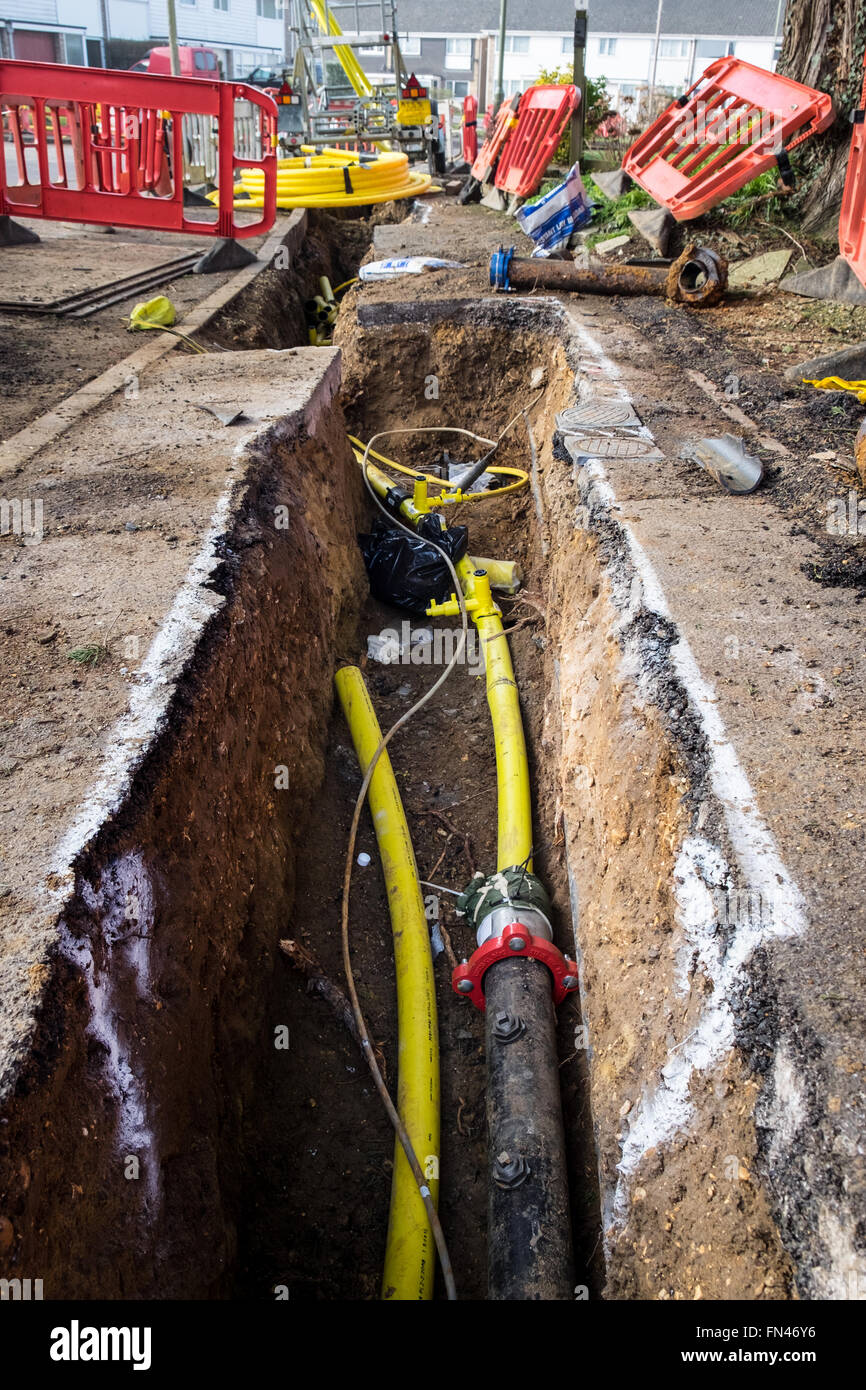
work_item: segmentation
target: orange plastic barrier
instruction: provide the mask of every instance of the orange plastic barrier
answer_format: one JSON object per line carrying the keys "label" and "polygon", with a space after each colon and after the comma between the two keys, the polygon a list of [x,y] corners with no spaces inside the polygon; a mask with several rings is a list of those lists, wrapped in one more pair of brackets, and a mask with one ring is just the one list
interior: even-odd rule
{"label": "orange plastic barrier", "polygon": [[839,251],[855,272],[862,284],[866,285],[866,76],[864,76],[860,107],[854,114],[853,132],[839,227]]}
{"label": "orange plastic barrier", "polygon": [[517,122],[517,111],[520,97],[516,95],[508,102],[503,102],[492,124],[488,123],[488,135],[471,168],[471,176],[481,183],[486,182],[496,168],[504,146]]}
{"label": "orange plastic barrier", "polygon": [[680,222],[699,216],[778,162],[784,177],[789,171],[787,153],[808,137],[829,127],[835,116],[830,96],[735,58],[720,58],[711,64],[689,91],[672,103],[631,146],[623,162],[623,169]]}
{"label": "orange plastic barrier", "polygon": [[526,198],[536,191],[560,141],[563,132],[581,98],[577,86],[569,85],[539,85],[528,88],[520,98],[517,125],[506,142],[496,168],[495,185],[500,191]]}
{"label": "orange plastic barrier", "polygon": [[[254,236],[272,227],[276,212],[276,105],[261,91],[243,84],[0,59],[0,109],[3,138],[11,134],[18,180],[11,183],[4,163],[0,163],[0,214],[131,227],[142,227],[228,238]],[[187,217],[183,202],[183,116],[199,115],[217,118],[217,186],[232,190],[236,168],[260,168],[264,174],[264,207],[257,221],[237,222],[230,197],[208,221]],[[258,109],[261,158],[237,157],[234,152],[234,103],[242,99]]]}
{"label": "orange plastic barrier", "polygon": [[477,156],[478,151],[477,130],[477,114],[478,108],[477,99],[471,95],[464,97],[463,106],[462,131],[462,149],[463,159],[471,165]]}

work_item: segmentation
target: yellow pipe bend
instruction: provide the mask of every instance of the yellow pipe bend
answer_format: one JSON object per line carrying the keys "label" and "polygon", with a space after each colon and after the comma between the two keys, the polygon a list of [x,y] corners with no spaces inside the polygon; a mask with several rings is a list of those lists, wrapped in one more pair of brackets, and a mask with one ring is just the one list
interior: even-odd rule
{"label": "yellow pipe bend", "polygon": [[372,450],[367,450],[362,440],[347,434],[358,462],[363,464],[365,456],[396,471],[414,478],[422,477],[428,482],[446,493],[431,500],[431,507],[471,503],[500,497],[521,490],[529,484],[529,474],[524,470],[509,466],[491,465],[485,470],[491,474],[506,477],[513,477],[516,481],[495,489],[489,489],[479,492],[460,493],[453,496],[447,495],[450,485],[447,481],[420,469],[407,467]]}
{"label": "yellow pipe bend", "polygon": [[[436,1203],[439,1183],[439,1058],[435,989],[429,933],[410,834],[387,749],[379,758],[367,793],[383,867],[393,932],[398,1011],[398,1109]],[[386,1300],[424,1300],[432,1298],[436,1256],[432,1232],[416,1182],[401,1146],[396,1140],[389,1221],[381,1296]],[[338,695],[362,770],[365,774],[382,735],[361,671],[348,665],[337,672],[335,680]]]}
{"label": "yellow pipe bend", "polygon": [[[493,727],[497,769],[498,823],[497,867],[501,870],[524,863],[532,872],[532,806],[527,754],[517,685],[500,614],[490,592],[490,576],[480,580],[475,575],[476,563],[468,556],[457,563],[456,568],[472,619],[478,631],[485,663],[487,697]],[[366,471],[371,485],[380,497],[386,496],[392,481],[379,469],[368,463]],[[399,507],[408,524],[416,525],[422,514],[408,498]]]}
{"label": "yellow pipe bend", "polygon": [[532,812],[530,783],[526,745],[516,680],[500,613],[490,594],[490,577],[477,578],[473,561],[467,556],[455,565],[467,601],[477,599],[479,605],[470,609],[479,637],[485,662],[486,690],[493,728],[497,772],[498,824],[497,867],[500,871],[523,863],[532,872]]}

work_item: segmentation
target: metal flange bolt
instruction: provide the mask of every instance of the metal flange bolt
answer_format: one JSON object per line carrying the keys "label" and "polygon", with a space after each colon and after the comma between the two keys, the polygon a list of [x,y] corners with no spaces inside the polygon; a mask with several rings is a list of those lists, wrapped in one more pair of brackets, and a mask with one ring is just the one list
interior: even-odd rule
{"label": "metal flange bolt", "polygon": [[524,1019],[505,1010],[500,1010],[496,1015],[492,1030],[494,1038],[500,1043],[507,1044],[516,1040],[526,1032],[526,1025]]}
{"label": "metal flange bolt", "polygon": [[501,1152],[493,1163],[492,1177],[499,1188],[510,1189],[519,1187],[531,1174],[530,1168],[523,1157],[519,1155],[513,1157],[507,1152]]}

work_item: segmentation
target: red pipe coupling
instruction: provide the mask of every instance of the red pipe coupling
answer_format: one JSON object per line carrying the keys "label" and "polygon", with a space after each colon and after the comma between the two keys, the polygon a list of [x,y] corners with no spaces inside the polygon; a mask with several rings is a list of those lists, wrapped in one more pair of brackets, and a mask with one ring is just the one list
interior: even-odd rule
{"label": "red pipe coupling", "polygon": [[476,1008],[484,1012],[486,1005],[483,984],[484,975],[491,965],[503,959],[524,956],[538,960],[550,970],[553,980],[553,996],[556,1007],[578,987],[577,964],[565,956],[546,938],[533,934],[521,923],[515,922],[506,926],[499,937],[491,937],[475,950],[469,961],[456,967],[452,975],[452,988],[461,996],[469,998]]}

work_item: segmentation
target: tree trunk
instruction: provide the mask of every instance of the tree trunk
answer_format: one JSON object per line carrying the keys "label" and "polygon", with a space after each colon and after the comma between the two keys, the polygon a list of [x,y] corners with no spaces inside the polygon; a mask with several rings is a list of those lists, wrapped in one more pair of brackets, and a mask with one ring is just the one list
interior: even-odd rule
{"label": "tree trunk", "polygon": [[788,0],[779,72],[832,96],[837,113],[834,125],[827,131],[806,141],[796,152],[800,187],[797,202],[803,228],[814,233],[835,234],[844,186],[851,136],[851,114],[861,106],[866,45],[866,4],[861,0]]}

